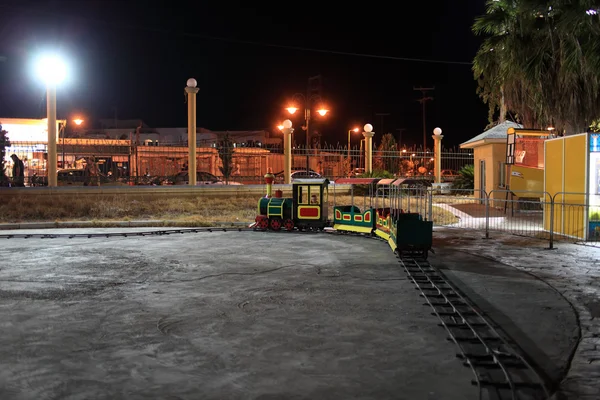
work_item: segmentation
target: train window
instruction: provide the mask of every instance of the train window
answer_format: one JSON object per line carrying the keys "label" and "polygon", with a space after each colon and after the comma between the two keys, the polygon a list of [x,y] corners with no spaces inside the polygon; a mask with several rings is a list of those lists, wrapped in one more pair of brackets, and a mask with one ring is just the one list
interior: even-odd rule
{"label": "train window", "polygon": [[320,191],[321,187],[319,186],[311,186],[310,189],[310,195],[311,193],[310,202],[312,204],[316,204],[318,205],[320,201]]}
{"label": "train window", "polygon": [[300,204],[308,204],[310,199],[309,192],[309,187],[307,186],[300,186],[298,187],[297,196],[297,203]]}

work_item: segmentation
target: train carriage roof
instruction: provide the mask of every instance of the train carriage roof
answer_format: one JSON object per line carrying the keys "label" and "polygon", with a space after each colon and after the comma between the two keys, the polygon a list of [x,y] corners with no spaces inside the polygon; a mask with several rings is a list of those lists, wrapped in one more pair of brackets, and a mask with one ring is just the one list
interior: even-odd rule
{"label": "train carriage roof", "polygon": [[303,185],[310,184],[319,184],[317,185],[329,184],[329,180],[326,178],[306,178],[302,179],[296,179],[291,183],[296,184],[305,184]]}
{"label": "train carriage roof", "polygon": [[377,182],[381,180],[381,178],[339,178],[334,182],[337,184],[372,184]]}

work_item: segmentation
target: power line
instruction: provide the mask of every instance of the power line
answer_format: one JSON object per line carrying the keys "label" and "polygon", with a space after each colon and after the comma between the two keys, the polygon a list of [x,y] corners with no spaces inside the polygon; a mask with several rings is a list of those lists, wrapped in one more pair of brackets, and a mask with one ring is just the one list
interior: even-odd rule
{"label": "power line", "polygon": [[309,47],[286,45],[264,42],[214,36],[204,34],[185,32],[177,32],[165,29],[154,28],[152,27],[111,22],[103,20],[86,18],[77,16],[69,16],[62,13],[58,14],[45,11],[31,10],[0,4],[0,8],[5,8],[17,11],[22,11],[39,14],[52,15],[64,21],[65,17],[75,18],[99,24],[111,25],[120,27],[124,29],[142,30],[165,34],[201,39],[226,42],[236,44],[242,44],[255,46],[277,48],[298,51],[337,55],[355,57],[401,61],[427,63],[457,65],[472,65],[473,62],[405,57],[365,53],[361,53],[327,49],[321,49]]}

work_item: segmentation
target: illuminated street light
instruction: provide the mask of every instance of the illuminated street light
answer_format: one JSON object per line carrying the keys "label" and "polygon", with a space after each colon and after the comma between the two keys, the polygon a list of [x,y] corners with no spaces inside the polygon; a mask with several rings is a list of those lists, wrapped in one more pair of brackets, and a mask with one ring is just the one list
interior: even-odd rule
{"label": "illuminated street light", "polygon": [[[296,103],[296,99],[300,99],[304,102],[305,114],[305,124],[304,128],[306,132],[306,171],[308,172],[310,169],[310,158],[308,150],[310,146],[310,132],[311,108],[311,101],[316,100],[320,101],[320,96],[316,95],[310,96],[308,93],[306,96],[300,93],[296,93],[293,100],[292,105],[286,108],[286,109],[290,114],[294,114],[300,109],[294,105],[298,103]],[[318,110],[316,110],[319,115],[324,116],[328,113],[328,110],[321,106]]]}
{"label": "illuminated street light", "polygon": [[434,135],[432,137],[434,140],[434,159],[435,157],[434,166],[434,183],[441,183],[441,142],[443,137],[442,132],[442,128],[436,127],[433,131]]}
{"label": "illuminated street light", "polygon": [[47,150],[48,156],[46,169],[47,170],[48,187],[57,187],[57,143],[56,98],[56,86],[60,83],[64,81],[67,75],[67,67],[64,61],[58,55],[52,54],[48,54],[40,57],[36,63],[36,69],[38,76],[46,83],[47,99],[47,105],[48,139]]}
{"label": "illuminated street light", "polygon": [[284,129],[284,126],[282,125],[278,125],[277,127],[280,131]]}
{"label": "illuminated street light", "polygon": [[79,119],[74,119],[73,121],[76,125],[80,126],[84,121],[83,120],[78,118]]}
{"label": "illuminated street light", "polygon": [[199,89],[197,86],[197,80],[193,78],[189,78],[186,82],[185,93],[187,97],[188,109],[188,184],[191,186],[196,186],[197,180],[197,137],[196,133],[197,127],[197,103],[196,99]]}
{"label": "illuminated street light", "polygon": [[292,160],[291,137],[294,131],[292,127],[292,120],[286,119],[282,124],[282,130],[284,138],[284,184],[291,184],[291,170]]}
{"label": "illuminated street light", "polygon": [[370,124],[365,124],[363,128],[364,132],[363,133],[365,140],[365,173],[369,173],[372,172],[372,139],[375,133],[373,131],[373,126]]}

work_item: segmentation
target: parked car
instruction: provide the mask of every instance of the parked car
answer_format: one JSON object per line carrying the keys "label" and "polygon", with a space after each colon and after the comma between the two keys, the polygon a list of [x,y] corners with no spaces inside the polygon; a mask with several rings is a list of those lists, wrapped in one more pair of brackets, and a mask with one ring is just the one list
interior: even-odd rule
{"label": "parked car", "polygon": [[[291,182],[298,179],[314,179],[323,178],[320,174],[312,170],[307,171],[305,170],[293,170],[291,173]],[[275,174],[275,183],[284,183],[284,172],[282,171]]]}
{"label": "parked car", "polygon": [[[208,172],[198,171],[196,178],[196,185],[243,185],[239,182],[231,181],[226,182],[220,178]],[[173,177],[172,182],[173,185],[189,185],[189,176],[187,171],[183,171],[178,173]]]}
{"label": "parked car", "polygon": [[[72,168],[65,169],[57,169],[57,186],[84,186],[85,177],[84,174],[84,169]],[[30,179],[30,186],[48,186],[48,178],[45,176],[38,176],[35,173]],[[100,185],[124,185],[124,183],[104,175],[99,175]]]}
{"label": "parked car", "polygon": [[441,174],[440,172],[442,182],[451,182],[455,180],[459,175],[457,171],[449,169],[448,169],[441,170]]}

